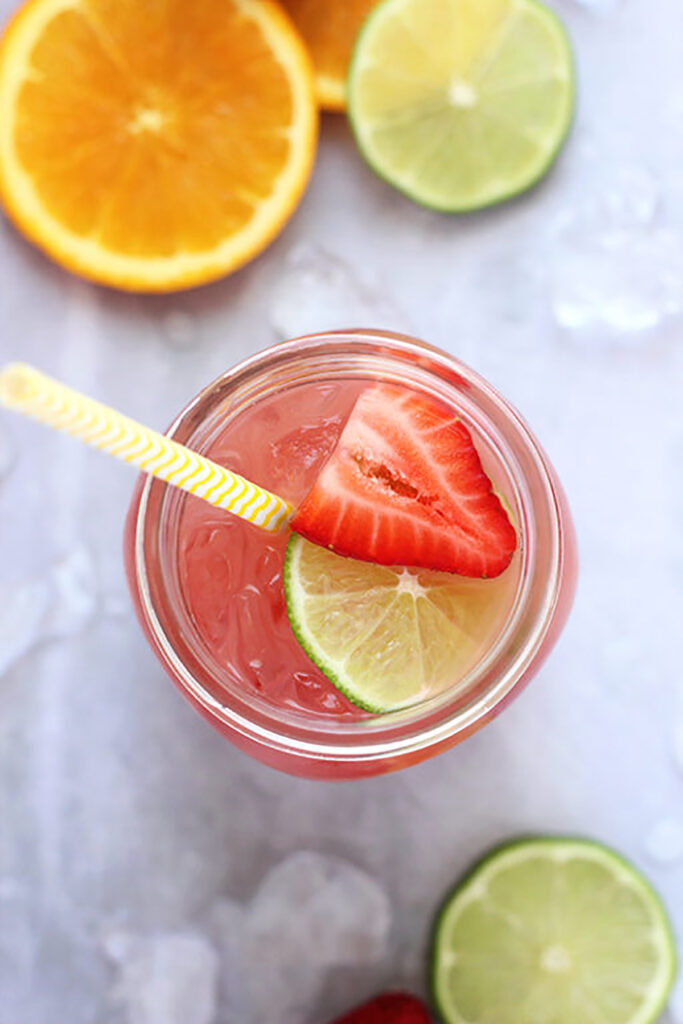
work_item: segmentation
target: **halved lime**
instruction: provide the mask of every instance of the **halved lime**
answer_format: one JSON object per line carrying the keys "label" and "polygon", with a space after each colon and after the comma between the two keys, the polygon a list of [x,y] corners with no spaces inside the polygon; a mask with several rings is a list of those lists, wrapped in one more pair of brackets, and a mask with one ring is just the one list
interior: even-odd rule
{"label": "halved lime", "polygon": [[514,592],[515,576],[509,572],[493,580],[479,580],[433,571],[388,567],[342,557],[293,533],[288,545],[284,567],[284,586],[288,616],[295,635],[311,659],[353,703],[376,714],[410,706],[444,691],[461,680],[500,630]]}
{"label": "halved lime", "polygon": [[384,0],[368,18],[358,38],[348,79],[348,112],[362,154],[377,173],[419,203],[447,212],[469,211],[505,200],[529,188],[547,172],[569,131],[574,105],[574,76],[571,52],[566,32],[557,17],[535,0]]}
{"label": "halved lime", "polygon": [[675,976],[676,962],[672,930],[661,902],[646,880],[616,853],[599,844],[577,839],[527,839],[500,848],[483,861],[450,896],[437,920],[433,948],[432,972],[433,993],[441,1016],[447,1024],[652,1024],[662,1012]]}

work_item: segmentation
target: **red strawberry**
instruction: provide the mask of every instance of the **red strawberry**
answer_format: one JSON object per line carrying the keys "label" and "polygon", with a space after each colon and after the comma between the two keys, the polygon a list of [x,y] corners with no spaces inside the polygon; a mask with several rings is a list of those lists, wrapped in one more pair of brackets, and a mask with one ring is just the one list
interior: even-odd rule
{"label": "red strawberry", "polygon": [[384,384],[371,387],[361,393],[337,445],[292,521],[292,528],[311,541],[347,556],[382,564],[424,567],[474,577],[495,577],[509,565],[517,543],[516,532],[486,476],[468,430],[447,406],[407,388]]}
{"label": "red strawberry", "polygon": [[431,1019],[426,1008],[417,998],[411,995],[399,993],[393,993],[380,996],[361,1006],[334,1022],[332,1024],[430,1024]]}

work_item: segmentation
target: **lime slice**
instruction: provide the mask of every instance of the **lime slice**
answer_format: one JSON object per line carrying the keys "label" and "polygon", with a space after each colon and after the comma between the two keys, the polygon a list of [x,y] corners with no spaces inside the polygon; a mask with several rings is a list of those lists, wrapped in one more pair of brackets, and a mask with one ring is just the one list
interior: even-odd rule
{"label": "lime slice", "polygon": [[355,704],[377,714],[413,705],[437,694],[463,679],[498,632],[508,609],[515,584],[514,574],[508,572],[493,580],[470,579],[448,573],[388,567],[345,558],[292,533],[285,556],[284,585],[288,616],[297,639],[322,672]]}
{"label": "lime slice", "polygon": [[469,211],[500,202],[530,188],[548,171],[569,131],[574,105],[574,78],[571,51],[565,30],[555,15],[534,0],[385,0],[368,18],[358,38],[349,75],[347,108],[361,152],[375,172],[419,203],[447,212]]}
{"label": "lime slice", "polygon": [[449,1024],[633,1024],[652,1024],[662,1011],[675,976],[675,952],[671,928],[660,900],[642,876],[614,852],[596,843],[571,839],[530,839],[500,848],[484,860],[450,897],[437,920],[433,949],[433,991],[441,1016]]}

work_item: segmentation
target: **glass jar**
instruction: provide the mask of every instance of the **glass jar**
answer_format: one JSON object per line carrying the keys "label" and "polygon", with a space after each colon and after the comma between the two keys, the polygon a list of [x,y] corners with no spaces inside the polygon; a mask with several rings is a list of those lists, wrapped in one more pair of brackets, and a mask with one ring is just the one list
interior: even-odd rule
{"label": "glass jar", "polygon": [[202,452],[229,416],[238,415],[248,404],[304,383],[345,379],[384,380],[419,389],[450,405],[487,449],[504,481],[521,542],[519,581],[507,621],[466,679],[455,687],[415,707],[388,714],[349,720],[324,719],[262,700],[227,672],[220,672],[208,657],[187,607],[179,581],[177,549],[179,522],[186,495],[149,477],[139,479],[127,517],[124,551],[128,578],[138,617],[151,647],[178,688],[206,719],[243,751],[280,770],[312,778],[349,779],[394,771],[438,754],[470,735],[502,710],[533,677],[552,648],[568,616],[576,585],[577,559],[575,536],[566,500],[549,460],[519,414],[481,377],[449,355],[414,339],[389,333],[357,330],[315,335],[276,345],[242,362],[205,388],[179,415],[167,432],[176,440]]}

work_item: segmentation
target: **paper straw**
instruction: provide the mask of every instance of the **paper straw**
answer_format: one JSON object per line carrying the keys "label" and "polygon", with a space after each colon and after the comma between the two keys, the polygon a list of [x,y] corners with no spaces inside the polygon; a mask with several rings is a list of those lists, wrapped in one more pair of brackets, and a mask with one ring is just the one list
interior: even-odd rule
{"label": "paper straw", "polygon": [[293,515],[293,508],[287,501],[163,435],[140,424],[120,413],[65,386],[25,364],[13,363],[0,370],[0,403],[133,465],[143,472],[175,486],[270,532],[274,532]]}

